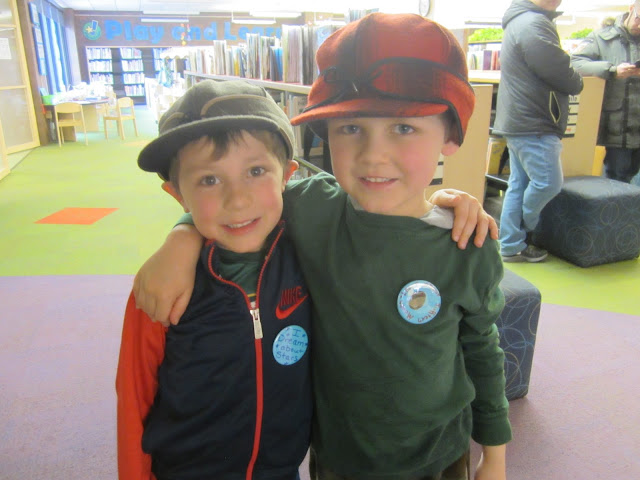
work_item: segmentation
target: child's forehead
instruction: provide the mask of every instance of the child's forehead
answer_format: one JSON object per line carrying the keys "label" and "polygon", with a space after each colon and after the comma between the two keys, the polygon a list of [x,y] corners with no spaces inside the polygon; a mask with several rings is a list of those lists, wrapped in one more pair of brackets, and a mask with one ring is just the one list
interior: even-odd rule
{"label": "child's forehead", "polygon": [[404,116],[360,116],[346,117],[330,118],[326,120],[330,123],[334,123],[347,124],[351,123],[366,124],[398,124],[416,122],[431,122],[437,120],[443,121],[443,114],[433,114],[435,115],[410,117]]}
{"label": "child's forehead", "polygon": [[177,156],[181,164],[181,168],[186,164],[220,163],[221,160],[230,159],[241,164],[250,163],[257,160],[278,162],[276,155],[261,139],[243,130],[240,135],[230,136],[227,140],[223,142],[222,148],[216,144],[216,140],[210,136],[206,135],[192,141],[186,144],[178,151]]}
{"label": "child's forehead", "polygon": [[188,142],[181,147],[177,152],[177,157],[180,158],[188,157],[189,156],[196,152],[201,153],[210,152],[212,155],[215,149],[215,144],[213,140],[210,136],[203,136]]}

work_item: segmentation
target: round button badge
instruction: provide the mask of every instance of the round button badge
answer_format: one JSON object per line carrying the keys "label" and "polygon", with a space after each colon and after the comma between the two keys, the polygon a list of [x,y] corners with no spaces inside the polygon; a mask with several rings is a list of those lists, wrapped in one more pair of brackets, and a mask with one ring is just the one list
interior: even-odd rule
{"label": "round button badge", "polygon": [[417,280],[407,283],[401,290],[398,296],[397,303],[398,311],[404,320],[413,324],[423,324],[432,320],[438,314],[441,304],[441,296],[437,288],[430,282],[423,280]]}
{"label": "round button badge", "polygon": [[273,354],[276,361],[282,365],[291,365],[299,361],[304,355],[308,347],[308,336],[305,330],[301,327],[297,325],[290,325],[279,332],[275,339],[273,346]]}

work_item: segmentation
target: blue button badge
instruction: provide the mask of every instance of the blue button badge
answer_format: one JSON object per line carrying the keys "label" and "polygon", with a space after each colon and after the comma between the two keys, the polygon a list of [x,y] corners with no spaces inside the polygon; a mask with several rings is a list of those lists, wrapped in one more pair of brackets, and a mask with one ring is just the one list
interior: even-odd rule
{"label": "blue button badge", "polygon": [[282,365],[291,365],[299,361],[304,355],[308,347],[308,336],[305,330],[301,327],[297,325],[292,325],[283,329],[276,337],[273,346],[273,354],[276,361]]}
{"label": "blue button badge", "polygon": [[398,296],[397,303],[398,311],[404,320],[413,324],[423,324],[432,320],[438,314],[441,304],[441,297],[439,291],[432,283],[422,280],[416,280],[405,285],[401,290]]}

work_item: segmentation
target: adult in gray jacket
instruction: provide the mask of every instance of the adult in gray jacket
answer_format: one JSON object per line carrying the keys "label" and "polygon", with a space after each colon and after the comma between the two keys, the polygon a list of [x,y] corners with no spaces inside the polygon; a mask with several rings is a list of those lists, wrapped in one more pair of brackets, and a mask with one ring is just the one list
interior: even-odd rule
{"label": "adult in gray jacket", "polygon": [[605,90],[601,114],[598,143],[605,146],[607,151],[604,161],[606,177],[628,182],[637,174],[640,168],[640,70],[634,63],[640,60],[640,0],[629,6],[629,11],[617,17],[614,24],[591,33],[576,49],[571,58],[572,65],[582,76],[597,76],[606,80]]}
{"label": "adult in gray jacket", "polygon": [[570,66],[570,57],[561,47],[554,20],[559,15],[556,11],[562,0],[514,0],[505,12],[502,22],[504,33],[501,50],[501,74],[493,133],[505,137],[510,155],[510,177],[503,204],[500,228],[501,253],[504,262],[539,262],[546,258],[548,252],[529,243],[526,235],[536,228],[542,208],[561,190],[563,179],[560,155],[562,147],[561,140],[566,129],[568,116],[568,96],[580,93],[583,85],[581,76]]}

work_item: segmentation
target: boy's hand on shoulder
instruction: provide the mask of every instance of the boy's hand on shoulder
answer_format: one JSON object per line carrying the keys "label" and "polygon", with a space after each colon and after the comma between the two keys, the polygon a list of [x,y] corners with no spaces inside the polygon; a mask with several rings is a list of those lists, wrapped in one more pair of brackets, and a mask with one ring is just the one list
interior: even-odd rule
{"label": "boy's hand on shoulder", "polygon": [[136,275],[134,280],[133,291],[136,302],[136,307],[144,311],[153,321],[158,322],[167,327],[171,324],[177,325],[189,302],[194,288],[195,270],[202,243],[202,238],[192,225],[178,225],[169,235],[163,245],[142,266]]}
{"label": "boy's hand on shoulder", "polygon": [[474,480],[506,480],[506,445],[502,445],[498,446],[484,446],[482,455],[479,463],[476,469]]}
{"label": "boy's hand on shoulder", "polygon": [[452,231],[452,238],[458,245],[459,249],[465,249],[469,239],[475,230],[474,246],[480,247],[483,245],[488,232],[493,240],[498,240],[498,228],[495,219],[488,214],[483,208],[479,200],[465,192],[454,189],[442,189],[435,192],[429,200],[433,204],[454,210],[454,223]]}

